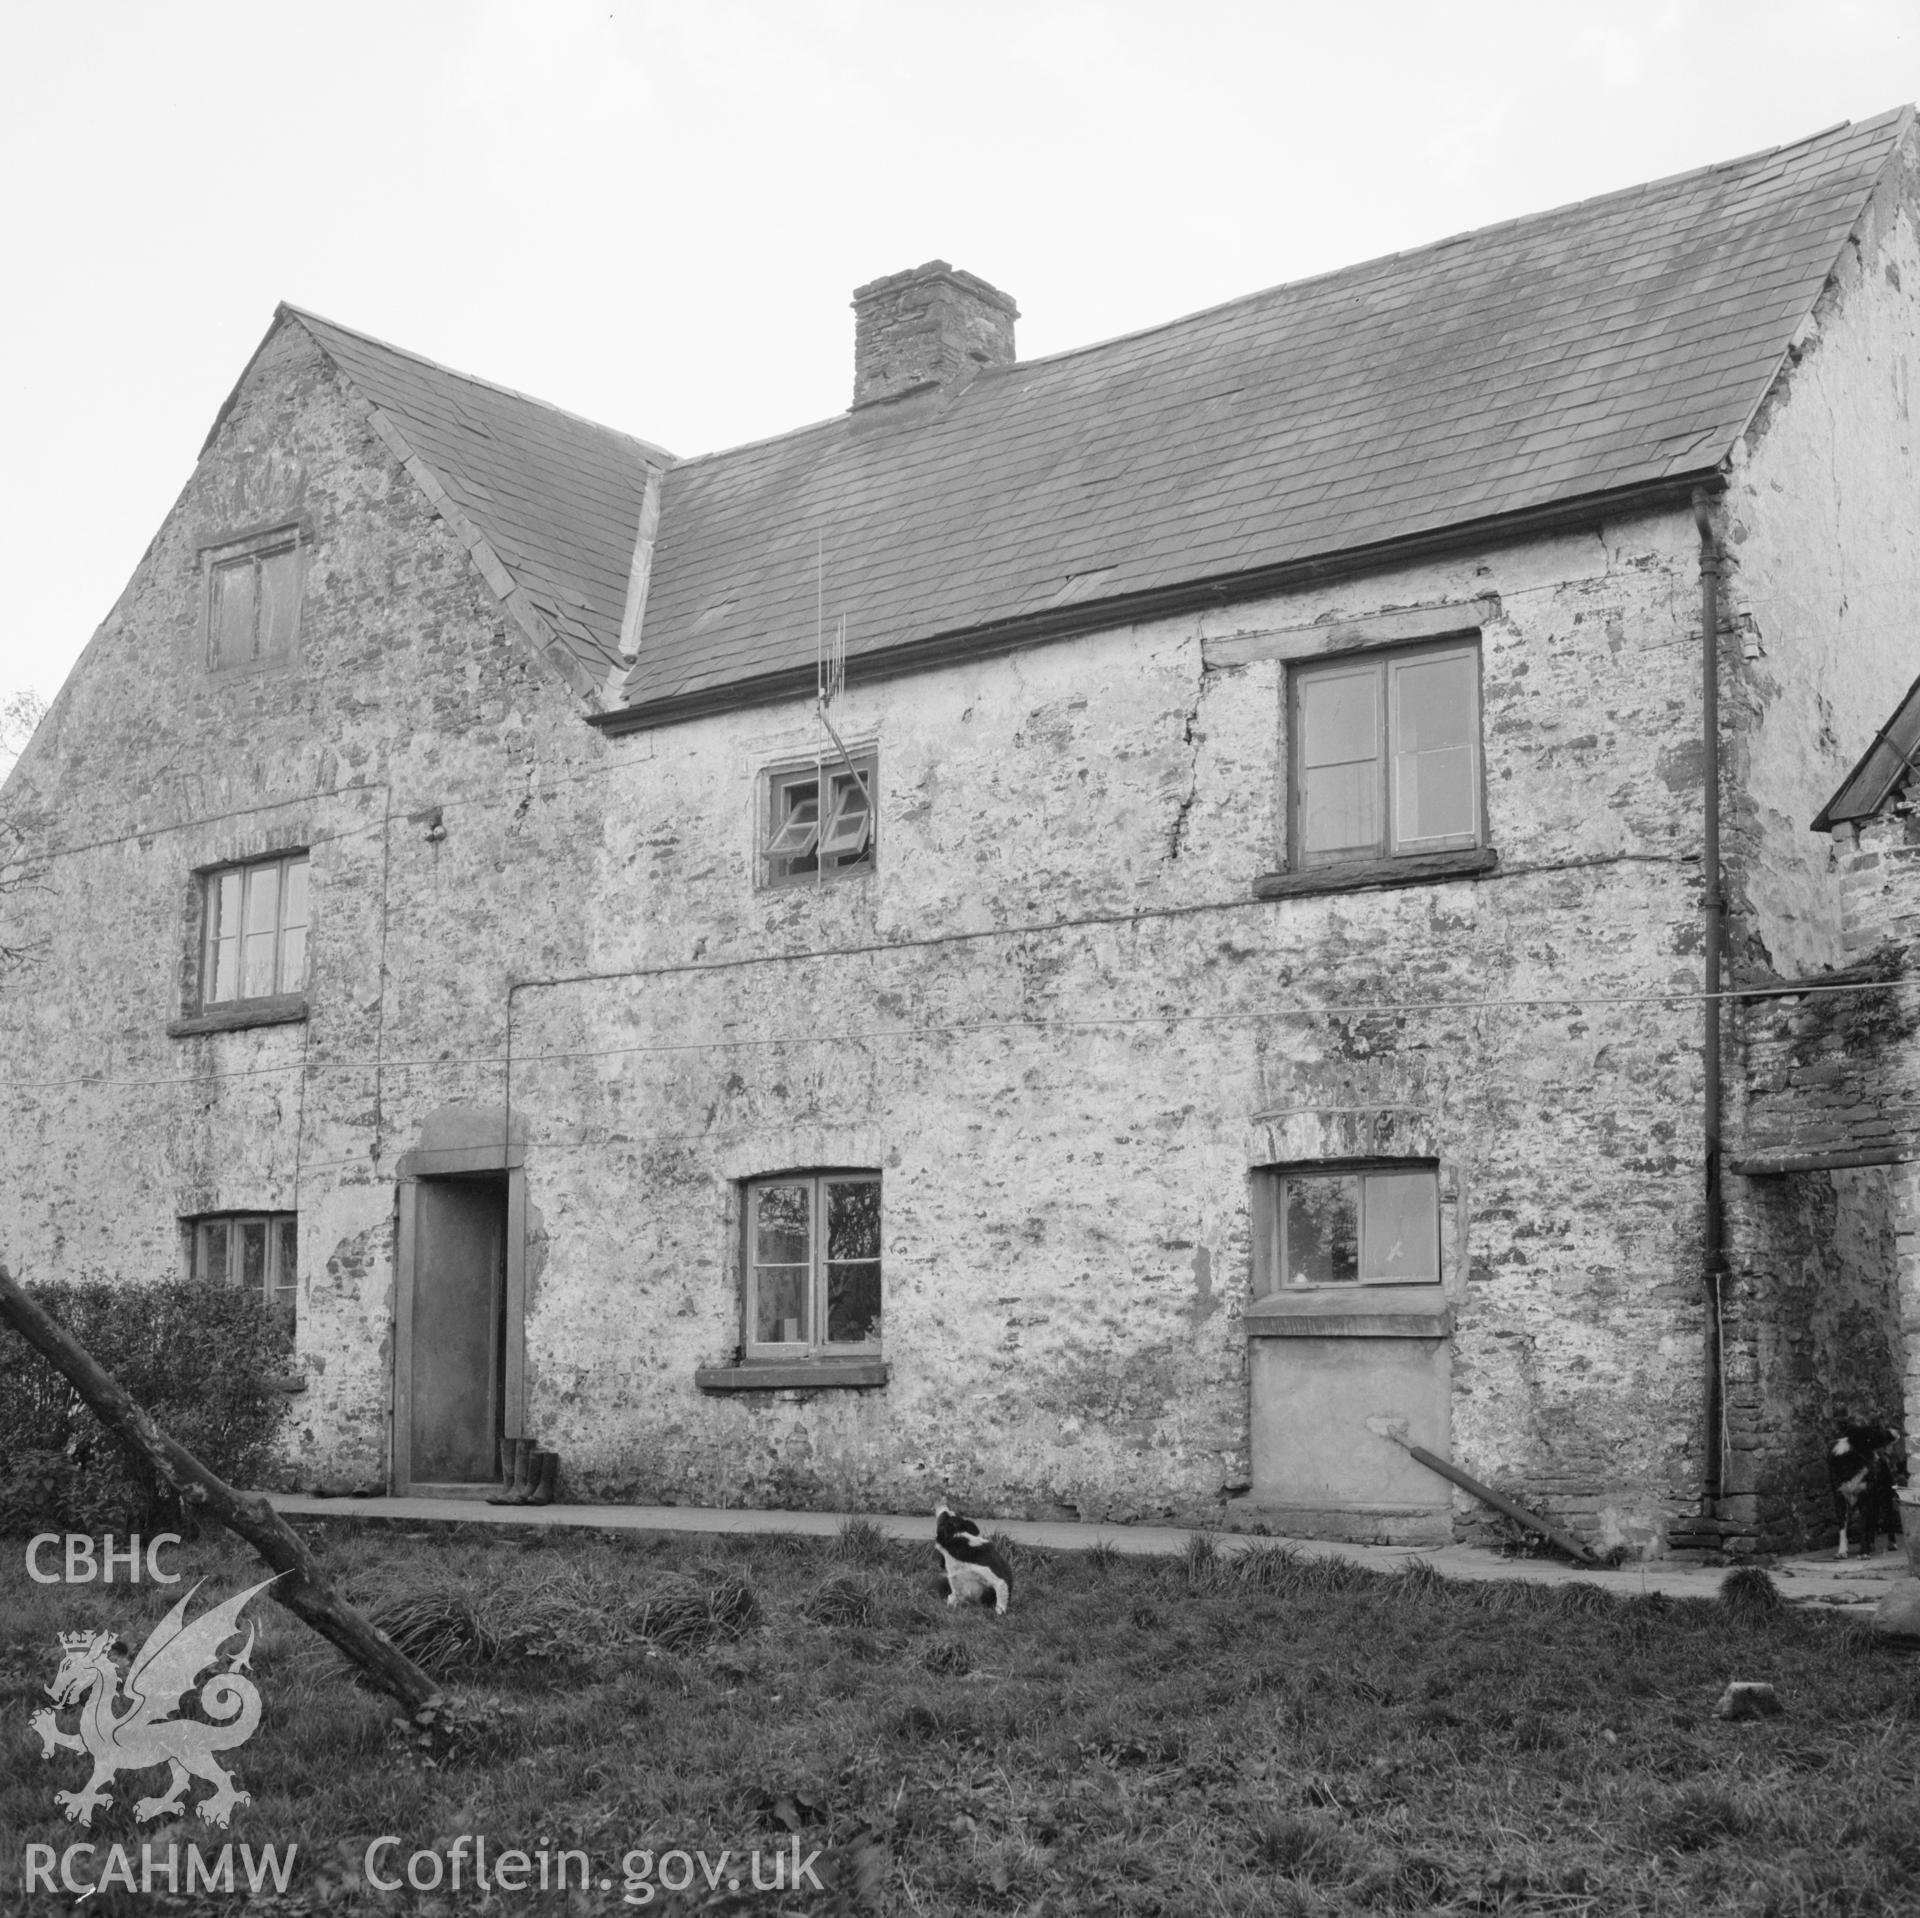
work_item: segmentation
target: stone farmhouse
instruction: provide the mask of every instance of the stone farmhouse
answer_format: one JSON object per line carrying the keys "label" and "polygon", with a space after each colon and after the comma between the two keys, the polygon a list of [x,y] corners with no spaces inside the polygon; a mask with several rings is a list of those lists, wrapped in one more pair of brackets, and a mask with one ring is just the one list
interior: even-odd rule
{"label": "stone farmhouse", "polygon": [[1490,1513],[1395,1444],[1394,1429],[1602,1545],[1759,1550],[1833,1536],[1821,1454],[1836,1417],[1920,1410],[1915,1058],[1897,964],[1920,908],[1911,766],[1920,647],[1920,141],[1911,111],[1262,293],[1088,349],[1020,361],[1009,297],[938,260],[859,289],[851,410],[766,442],[687,459],[285,306],[237,381],[180,496],[0,796],[39,884],[8,894],[0,1001],[0,1256],[27,1278],[184,1273],[261,1288],[296,1321],[293,1477],[487,1490],[504,1436],[558,1451],[566,1497],[920,1510],[945,1489],[988,1514],[1176,1520],[1422,1541],[1472,1532]]}

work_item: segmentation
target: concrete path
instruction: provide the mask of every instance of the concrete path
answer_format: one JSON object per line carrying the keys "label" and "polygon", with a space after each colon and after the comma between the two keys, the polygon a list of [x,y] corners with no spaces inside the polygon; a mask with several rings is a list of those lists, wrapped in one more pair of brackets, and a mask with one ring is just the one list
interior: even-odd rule
{"label": "concrete path", "polygon": [[[483,1501],[452,1498],[328,1498],[271,1493],[271,1502],[282,1514],[321,1518],[378,1520],[406,1527],[459,1523],[669,1533],[834,1535],[852,1514],[618,1505],[491,1506]],[[1276,1539],[1237,1533],[1213,1533],[1215,1546],[1223,1555],[1278,1544],[1309,1556],[1342,1558],[1387,1573],[1419,1559],[1447,1577],[1484,1580],[1515,1579],[1544,1584],[1586,1582],[1624,1596],[1656,1591],[1674,1597],[1712,1598],[1726,1570],[1667,1558],[1600,1570],[1554,1560],[1511,1558],[1464,1544],[1433,1547],[1367,1545],[1320,1539]],[[1807,1556],[1771,1562],[1765,1567],[1790,1603],[1869,1608],[1909,1570],[1904,1555],[1893,1551],[1868,1560]],[[1125,1554],[1180,1554],[1199,1533],[1181,1528],[981,1519],[1018,1544],[1056,1550],[1086,1550],[1102,1542]],[[861,1514],[890,1537],[931,1543],[934,1528],[930,1516]]]}

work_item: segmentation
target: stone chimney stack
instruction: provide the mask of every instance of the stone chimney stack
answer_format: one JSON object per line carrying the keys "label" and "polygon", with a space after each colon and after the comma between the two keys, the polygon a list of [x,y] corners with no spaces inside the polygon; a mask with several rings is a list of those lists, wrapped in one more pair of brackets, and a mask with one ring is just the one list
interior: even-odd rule
{"label": "stone chimney stack", "polygon": [[1019,314],[1012,299],[978,277],[938,260],[883,278],[856,289],[853,298],[856,322],[854,410],[931,389],[957,394],[984,369],[1014,363],[1014,323]]}

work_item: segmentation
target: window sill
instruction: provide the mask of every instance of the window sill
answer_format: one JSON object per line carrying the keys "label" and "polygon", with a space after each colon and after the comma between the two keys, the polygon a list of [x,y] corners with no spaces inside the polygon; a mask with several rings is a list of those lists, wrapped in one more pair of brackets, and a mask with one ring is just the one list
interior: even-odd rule
{"label": "window sill", "polygon": [[757,890],[762,893],[825,892],[842,885],[862,883],[873,878],[878,870],[874,864],[869,863],[861,867],[843,869],[822,879],[811,873],[762,880]]}
{"label": "window sill", "polygon": [[1288,1288],[1252,1300],[1246,1308],[1243,1325],[1249,1338],[1445,1337],[1451,1329],[1452,1311],[1441,1284],[1435,1282],[1378,1283]]}
{"label": "window sill", "polygon": [[1259,1317],[1249,1314],[1244,1325],[1248,1338],[1447,1338],[1450,1328],[1447,1314],[1392,1312]]}
{"label": "window sill", "polygon": [[700,1391],[712,1393],[783,1390],[867,1389],[885,1386],[889,1372],[884,1359],[822,1359],[781,1361],[751,1361],[729,1366],[696,1368],[695,1383]]}
{"label": "window sill", "polygon": [[1253,884],[1254,898],[1267,899],[1340,891],[1389,888],[1481,876],[1498,870],[1498,850],[1489,847],[1318,866],[1260,876]]}
{"label": "window sill", "polygon": [[303,993],[235,1002],[193,1015],[169,1021],[166,1030],[169,1037],[181,1037],[255,1027],[301,1023],[308,1018],[307,996]]}

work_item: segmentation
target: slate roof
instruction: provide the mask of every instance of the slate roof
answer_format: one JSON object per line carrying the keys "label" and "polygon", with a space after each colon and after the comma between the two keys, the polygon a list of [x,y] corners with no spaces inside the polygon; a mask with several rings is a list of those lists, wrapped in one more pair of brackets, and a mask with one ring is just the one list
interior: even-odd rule
{"label": "slate roof", "polygon": [[734,703],[813,669],[817,543],[825,543],[827,622],[847,617],[850,662],[1078,604],[1075,616],[1188,582],[1237,577],[1715,471],[1753,415],[1912,117],[1908,108],[1743,159],[1532,216],[1267,292],[1098,346],[988,372],[932,418],[882,431],[853,415],[669,468],[638,657],[624,687],[629,705]]}
{"label": "slate roof", "polygon": [[1877,814],[1895,790],[1904,784],[1920,759],[1920,680],[1916,680],[1834,795],[1811,824],[1810,830],[1829,831],[1841,824],[1859,825]]}
{"label": "slate roof", "polygon": [[505,388],[484,382],[299,309],[279,309],[304,327],[368,400],[385,412],[528,597],[564,650],[599,684],[621,661],[618,644],[648,463],[663,468],[672,457],[648,443]]}

